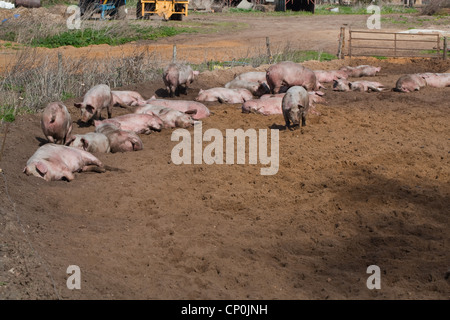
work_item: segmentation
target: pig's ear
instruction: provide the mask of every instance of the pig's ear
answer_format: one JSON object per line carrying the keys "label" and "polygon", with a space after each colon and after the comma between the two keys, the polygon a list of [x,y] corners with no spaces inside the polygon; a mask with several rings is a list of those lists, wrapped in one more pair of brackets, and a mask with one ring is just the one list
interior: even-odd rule
{"label": "pig's ear", "polygon": [[188,110],[183,113],[187,114],[193,114],[193,115],[197,114],[197,109],[191,109],[193,110]]}
{"label": "pig's ear", "polygon": [[156,98],[154,94],[149,100],[155,100]]}
{"label": "pig's ear", "polygon": [[36,168],[36,169],[41,176],[45,176],[46,172],[47,174],[48,169],[46,165],[40,161],[38,162],[37,162],[35,166]]}
{"label": "pig's ear", "polygon": [[100,125],[101,123],[101,121],[99,120],[94,120],[94,126],[96,127]]}
{"label": "pig's ear", "polygon": [[193,74],[196,76],[198,76],[200,72],[196,70],[197,71],[193,71]]}
{"label": "pig's ear", "polygon": [[77,138],[74,136],[70,136],[70,138],[66,141],[65,145],[68,146]]}
{"label": "pig's ear", "polygon": [[199,94],[203,92],[203,90],[201,88],[199,91]]}
{"label": "pig's ear", "polygon": [[74,103],[74,106],[77,108],[81,108],[82,107],[82,103]]}
{"label": "pig's ear", "polygon": [[89,145],[88,141],[85,141],[87,140],[83,138],[82,137],[81,142],[83,145],[83,149],[86,151],[88,149]]}

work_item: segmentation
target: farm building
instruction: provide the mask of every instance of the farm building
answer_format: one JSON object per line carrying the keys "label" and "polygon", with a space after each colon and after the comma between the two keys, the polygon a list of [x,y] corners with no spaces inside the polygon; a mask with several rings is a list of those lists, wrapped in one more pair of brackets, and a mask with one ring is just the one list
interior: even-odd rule
{"label": "farm building", "polygon": [[284,11],[288,10],[297,11],[310,11],[310,12],[314,13],[315,9],[315,0],[276,0],[276,11]]}

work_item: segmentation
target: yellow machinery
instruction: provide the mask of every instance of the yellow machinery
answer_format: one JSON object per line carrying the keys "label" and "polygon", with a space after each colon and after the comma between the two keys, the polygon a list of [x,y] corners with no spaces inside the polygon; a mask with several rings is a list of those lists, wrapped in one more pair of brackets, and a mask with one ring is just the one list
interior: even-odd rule
{"label": "yellow machinery", "polygon": [[165,20],[182,20],[182,17],[188,15],[188,0],[140,0],[137,2],[136,15],[137,19],[148,19],[150,15],[156,14],[161,17]]}

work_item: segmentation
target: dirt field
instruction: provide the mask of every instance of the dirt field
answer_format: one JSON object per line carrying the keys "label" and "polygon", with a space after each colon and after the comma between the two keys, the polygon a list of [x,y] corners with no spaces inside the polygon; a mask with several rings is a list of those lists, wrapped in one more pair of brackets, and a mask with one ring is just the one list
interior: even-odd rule
{"label": "dirt field", "polygon": [[[325,97],[327,103],[316,106],[321,116],[309,115],[306,127],[291,132],[284,130],[284,117],[241,114],[240,105],[205,103],[214,114],[202,122],[203,132],[209,128],[226,129],[280,129],[279,150],[280,167],[277,174],[268,177],[260,174],[261,165],[173,165],[170,152],[177,143],[171,141],[172,129],[142,136],[144,150],[132,153],[95,155],[105,164],[120,170],[103,173],[79,173],[73,182],[49,182],[21,173],[27,160],[45,140],[39,124],[40,114],[20,116],[10,127],[0,168],[0,288],[0,299],[371,299],[450,299],[449,285],[450,141],[449,88],[425,88],[418,92],[403,94],[391,91],[377,93],[333,92],[328,83]],[[390,60],[352,59],[322,63],[311,61],[304,64],[313,69],[334,69],[344,65],[370,64],[382,67],[380,75],[368,79],[382,82],[391,89],[401,74],[421,72],[444,72],[450,69],[450,62],[439,60],[399,59]],[[222,40],[234,43],[236,50],[247,45],[253,31],[245,29],[242,33],[220,34],[216,39],[193,35],[158,41],[157,45],[171,47],[174,40],[182,46],[192,42],[192,60],[196,58],[196,43],[218,49]],[[340,16],[321,30],[323,37],[314,42],[314,31],[296,35],[297,44],[336,53],[338,28],[347,17]],[[254,69],[248,66],[202,73],[184,99],[194,99],[200,89],[222,86],[236,74]],[[142,83],[124,88],[138,91],[146,98],[163,93],[163,81]],[[69,290],[66,285],[67,267],[75,264],[81,269],[81,290]],[[369,290],[366,285],[368,265],[378,265],[381,270],[381,290]],[[285,34],[280,17],[267,22],[274,26],[273,36]],[[73,105],[79,98],[65,101],[75,122],[80,115]],[[81,129],[74,123],[74,133],[92,132],[94,127]],[[124,114],[124,109],[115,108],[112,115]],[[307,18],[301,26],[315,28]]]}

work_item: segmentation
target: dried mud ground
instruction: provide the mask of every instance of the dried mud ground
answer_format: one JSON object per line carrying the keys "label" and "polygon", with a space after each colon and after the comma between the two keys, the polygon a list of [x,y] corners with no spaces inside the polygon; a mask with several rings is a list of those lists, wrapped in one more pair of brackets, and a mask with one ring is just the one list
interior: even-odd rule
{"label": "dried mud ground", "polygon": [[[206,103],[214,114],[202,122],[203,132],[209,128],[228,129],[262,129],[279,128],[279,172],[271,176],[260,175],[263,165],[176,165],[171,162],[171,150],[178,142],[171,142],[172,129],[143,136],[144,150],[130,153],[96,155],[107,165],[120,170],[103,173],[79,173],[73,182],[49,182],[21,173],[27,160],[44,141],[38,114],[21,116],[10,126],[1,165],[0,192],[0,299],[361,299],[449,299],[449,216],[450,88],[425,88],[418,92],[404,94],[388,91],[380,93],[338,92],[326,90],[327,103],[316,106],[321,116],[309,115],[306,127],[291,132],[283,129],[282,115],[267,116],[241,113],[239,105]],[[304,63],[314,69],[333,69],[342,65],[372,64],[383,67],[381,73],[373,78],[392,88],[400,75],[413,72],[444,72],[450,68],[450,64],[441,60],[354,60]],[[184,99],[193,99],[200,89],[223,85],[237,73],[252,70],[249,66],[202,73]],[[140,92],[145,98],[164,93],[162,80],[126,87]],[[81,290],[69,290],[66,285],[67,267],[75,264],[81,269]],[[381,290],[369,290],[366,286],[368,265],[378,265],[381,270]],[[73,104],[77,98],[66,102],[75,121],[80,117]],[[93,131],[93,127],[80,129],[74,122],[74,133]],[[124,113],[125,109],[115,108],[112,115]]]}

